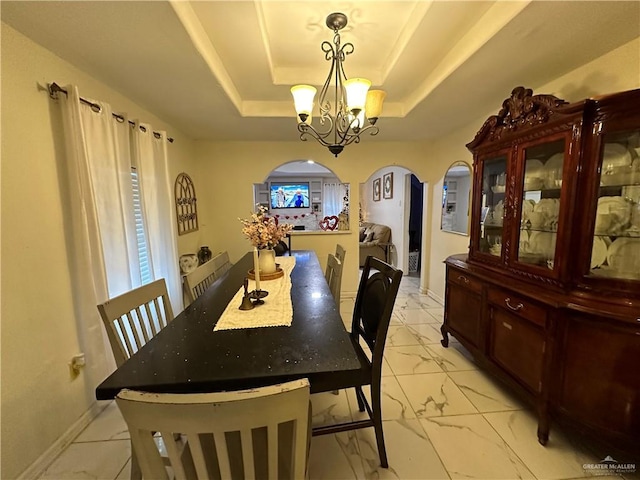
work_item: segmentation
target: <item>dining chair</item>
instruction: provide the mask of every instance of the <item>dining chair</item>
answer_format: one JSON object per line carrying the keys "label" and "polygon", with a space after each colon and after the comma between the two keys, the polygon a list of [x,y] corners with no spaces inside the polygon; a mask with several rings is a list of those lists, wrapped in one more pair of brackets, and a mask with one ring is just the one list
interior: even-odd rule
{"label": "dining chair", "polygon": [[336,250],[335,255],[343,265],[345,261],[346,251],[342,245],[338,244],[336,246]]}
{"label": "dining chair", "polygon": [[120,366],[152,338],[174,318],[164,279],[160,279],[113,298],[104,303],[96,306],[105,326],[117,366]]}
{"label": "dining chair", "polygon": [[[355,387],[359,411],[368,413],[368,419],[360,420],[338,424],[315,427],[312,432],[314,436],[370,427],[374,427],[381,467],[388,468],[388,463],[384,439],[381,405],[381,378],[384,348],[388,329],[403,272],[375,257],[369,255],[365,261],[355,302],[350,337],[360,359],[361,366],[359,374],[343,388]],[[370,386],[371,404],[367,401],[362,388],[366,385]],[[366,344],[367,349],[363,348],[361,340]]]}
{"label": "dining chair", "polygon": [[[125,293],[97,306],[106,330],[117,366],[119,367],[170,322],[174,318],[164,278]],[[136,455],[132,453],[131,471],[130,476],[131,480],[140,480],[142,477]]]}
{"label": "dining chair", "polygon": [[213,257],[212,261],[214,265],[215,278],[218,278],[231,268],[232,265],[230,261],[229,255],[227,251],[224,251],[217,254]]}
{"label": "dining chair", "polygon": [[325,278],[336,303],[336,305],[340,306],[341,283],[343,264],[334,254],[328,254],[327,264],[325,272]]}
{"label": "dining chair", "polygon": [[116,402],[127,424],[134,449],[139,461],[143,476],[148,479],[168,479],[169,475],[153,434],[160,431],[174,478],[221,479],[252,478],[285,479],[305,479],[309,439],[310,399],[310,387],[307,378],[285,383],[247,390],[209,393],[182,394],[148,393],[124,389],[117,395]]}
{"label": "dining chair", "polygon": [[219,255],[213,259],[197,267],[195,270],[184,276],[184,281],[186,300],[189,304],[193,302],[197,298],[204,293],[204,291],[217,279],[216,270],[216,265],[215,260]]}

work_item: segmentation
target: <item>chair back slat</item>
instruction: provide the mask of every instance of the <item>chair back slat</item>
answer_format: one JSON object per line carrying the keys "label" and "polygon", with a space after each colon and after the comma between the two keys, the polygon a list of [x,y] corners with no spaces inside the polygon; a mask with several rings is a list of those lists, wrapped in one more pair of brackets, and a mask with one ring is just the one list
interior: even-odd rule
{"label": "chair back slat", "polygon": [[[187,436],[191,439],[189,443],[189,452],[192,458],[195,470],[195,478],[206,478],[208,471],[206,461],[206,449],[203,443],[203,437],[194,433],[191,433]],[[214,446],[212,443],[210,452],[213,453]],[[208,436],[204,436],[204,440],[208,438]]]}
{"label": "chair back slat", "polygon": [[227,250],[216,255],[212,260],[214,264],[215,279],[219,278],[227,271],[231,268],[231,264],[229,256]]}
{"label": "chair back slat", "polygon": [[[309,420],[309,381],[303,379],[282,384],[242,391],[195,394],[159,394],[122,390],[115,399],[131,433],[131,438],[144,478],[168,478],[157,444],[153,441],[154,432],[161,432],[166,448],[170,465],[176,478],[237,478],[243,469],[244,478],[293,479],[305,478]],[[285,443],[277,432],[287,426],[293,426],[292,443]],[[267,442],[264,444],[265,428]]]}
{"label": "chair back slat", "polygon": [[254,478],[255,466],[254,456],[253,451],[252,433],[250,429],[242,429],[240,431],[241,443],[243,455],[242,454],[245,478]]}
{"label": "chair back slat", "polygon": [[163,431],[160,432],[167,454],[169,461],[173,468],[176,479],[187,479],[187,473],[182,458],[182,449],[178,445],[175,437],[172,432]]}
{"label": "chair back slat", "polygon": [[339,261],[343,264],[344,264],[346,255],[346,251],[342,245],[338,244],[336,246],[336,251],[335,255]]}
{"label": "chair back slat", "polygon": [[220,471],[220,477],[224,479],[227,478],[232,478],[231,469],[231,465],[229,455],[228,447],[224,431],[219,431],[214,433],[214,438],[216,454],[217,454],[218,464]]}
{"label": "chair back slat", "polygon": [[341,282],[343,267],[343,265],[337,257],[331,254],[328,254],[327,265],[325,273],[325,278],[329,286],[331,292],[336,304],[340,305],[341,286]]}
{"label": "chair back slat", "polygon": [[144,345],[173,319],[173,314],[164,279],[160,279],[123,294],[97,306],[99,312],[105,326],[117,366],[121,365]]}
{"label": "chair back slat", "polygon": [[[133,333],[131,332],[133,323],[133,319],[129,313],[128,313],[125,318],[121,317],[116,318],[111,327],[115,333],[116,342],[119,350],[124,358],[129,358],[136,351],[131,343],[131,338],[133,337]],[[112,351],[115,350],[113,343],[112,344]],[[114,356],[116,356],[116,352],[114,351]],[[118,363],[117,358],[115,363]]]}
{"label": "chair back slat", "polygon": [[[270,478],[278,478],[278,465],[277,461],[278,455],[278,430],[277,425],[271,424],[268,429],[268,438],[267,443],[268,447],[268,473]],[[294,471],[292,468],[290,471]]]}
{"label": "chair back slat", "polygon": [[211,260],[200,266],[184,277],[187,300],[190,303],[203,294],[212,283],[223,275],[231,268],[231,264],[228,252],[224,251],[214,256]]}
{"label": "chair back slat", "polygon": [[136,453],[137,461],[142,464],[143,460],[146,466],[144,477],[162,480],[168,480],[169,476],[162,458],[156,455],[157,447],[153,437],[147,434],[147,432],[135,429],[129,429],[132,447],[137,444]]}

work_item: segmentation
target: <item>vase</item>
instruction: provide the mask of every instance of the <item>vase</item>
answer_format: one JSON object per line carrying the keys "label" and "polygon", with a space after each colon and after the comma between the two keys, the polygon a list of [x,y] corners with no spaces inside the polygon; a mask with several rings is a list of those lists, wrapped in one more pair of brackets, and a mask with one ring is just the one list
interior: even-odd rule
{"label": "vase", "polygon": [[187,274],[192,272],[198,267],[199,263],[199,259],[197,254],[184,254],[179,257],[179,264],[182,274]]}
{"label": "vase", "polygon": [[259,266],[260,274],[268,274],[276,272],[275,251],[271,248],[259,249],[259,257],[258,262]]}
{"label": "vase", "polygon": [[212,253],[209,248],[208,246],[202,246],[197,255],[199,260],[200,265],[201,265],[212,259]]}

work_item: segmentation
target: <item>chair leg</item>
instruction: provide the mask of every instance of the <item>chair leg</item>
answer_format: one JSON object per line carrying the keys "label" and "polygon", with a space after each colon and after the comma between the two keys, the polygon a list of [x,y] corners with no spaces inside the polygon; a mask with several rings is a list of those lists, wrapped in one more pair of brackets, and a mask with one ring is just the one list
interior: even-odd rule
{"label": "chair leg", "polygon": [[137,457],[133,448],[133,444],[131,444],[131,459],[130,480],[142,480],[142,473],[138,462]]}
{"label": "chair leg", "polygon": [[358,407],[360,412],[364,412],[365,411],[365,407],[363,399],[363,395],[364,395],[361,387],[357,386],[356,388],[355,386],[355,391],[358,404]]}
{"label": "chair leg", "polygon": [[384,439],[381,406],[381,392],[380,383],[374,381],[371,386],[372,413],[377,445],[380,459],[380,463],[383,468],[388,468],[388,463]]}

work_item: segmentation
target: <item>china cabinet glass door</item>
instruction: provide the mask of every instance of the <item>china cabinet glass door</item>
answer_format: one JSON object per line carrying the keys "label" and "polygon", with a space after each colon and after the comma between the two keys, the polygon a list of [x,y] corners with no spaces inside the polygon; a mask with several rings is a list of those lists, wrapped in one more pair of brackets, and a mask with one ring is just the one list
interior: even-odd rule
{"label": "china cabinet glass door", "polygon": [[523,166],[521,178],[522,186],[521,197],[518,203],[520,225],[515,243],[517,247],[515,261],[521,264],[553,270],[556,262],[555,256],[560,214],[561,196],[565,158],[565,138],[526,147],[520,152]]}
{"label": "china cabinet glass door", "polygon": [[640,128],[621,132],[612,132],[604,135],[600,150],[600,176],[590,267],[590,276],[633,280],[640,280]]}
{"label": "china cabinet glass door", "polygon": [[482,175],[481,210],[480,215],[474,217],[480,221],[479,230],[478,248],[480,252],[499,258],[502,253],[503,233],[505,212],[507,181],[507,155],[503,154],[486,159],[482,163]]}

